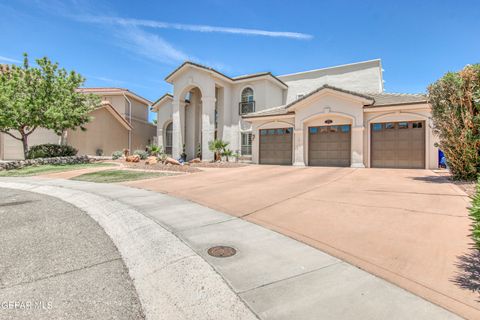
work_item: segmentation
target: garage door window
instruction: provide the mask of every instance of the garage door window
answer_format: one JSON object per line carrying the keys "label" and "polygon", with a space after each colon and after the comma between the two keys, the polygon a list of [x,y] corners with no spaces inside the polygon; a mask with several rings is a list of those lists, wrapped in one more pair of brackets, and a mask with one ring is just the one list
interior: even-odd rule
{"label": "garage door window", "polygon": [[393,129],[395,128],[395,124],[393,123],[385,123],[385,129]]}
{"label": "garage door window", "polygon": [[350,126],[348,125],[345,125],[341,126],[341,131],[345,133],[348,133],[350,130]]}
{"label": "garage door window", "polygon": [[398,124],[398,128],[401,129],[408,129],[408,122],[399,122]]}
{"label": "garage door window", "polygon": [[374,123],[372,127],[373,131],[381,131],[383,126],[381,123]]}
{"label": "garage door window", "polygon": [[412,125],[413,128],[422,128],[423,123],[421,122],[413,122]]}

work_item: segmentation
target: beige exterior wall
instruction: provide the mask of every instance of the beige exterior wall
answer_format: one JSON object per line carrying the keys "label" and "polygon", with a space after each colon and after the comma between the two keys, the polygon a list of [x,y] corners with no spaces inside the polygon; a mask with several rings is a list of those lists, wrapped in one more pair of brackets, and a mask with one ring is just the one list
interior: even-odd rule
{"label": "beige exterior wall", "polygon": [[153,137],[155,137],[157,133],[157,129],[156,125],[143,121],[132,119],[132,132],[131,151],[138,150],[145,150],[146,146],[153,143]]}
{"label": "beige exterior wall", "polygon": [[286,102],[289,103],[296,100],[298,94],[307,94],[325,84],[338,87],[344,89],[359,92],[383,92],[383,83],[381,65],[380,60],[374,60],[347,65],[315,70],[287,75],[277,77],[288,85],[288,92]]}
{"label": "beige exterior wall", "polygon": [[100,108],[91,113],[93,120],[85,126],[87,130],[82,132],[80,129],[74,130],[69,130],[67,133],[67,140],[69,145],[71,145],[79,150],[78,155],[95,155],[97,150],[98,149],[102,149],[104,155],[109,156],[115,151],[121,151],[126,148],[128,148],[128,130],[105,108]]}
{"label": "beige exterior wall", "polygon": [[118,113],[125,117],[128,115],[128,105],[125,99],[122,94],[118,94],[120,95],[109,95],[101,96],[102,100],[104,100],[109,101],[114,108],[118,111]]}
{"label": "beige exterior wall", "polygon": [[[0,133],[0,160],[19,160],[24,159],[22,143],[6,134]],[[38,128],[29,136],[28,141],[29,147],[36,145],[48,143],[59,143],[59,136],[54,133],[53,131],[42,128]],[[18,133],[13,133],[18,137]]]}

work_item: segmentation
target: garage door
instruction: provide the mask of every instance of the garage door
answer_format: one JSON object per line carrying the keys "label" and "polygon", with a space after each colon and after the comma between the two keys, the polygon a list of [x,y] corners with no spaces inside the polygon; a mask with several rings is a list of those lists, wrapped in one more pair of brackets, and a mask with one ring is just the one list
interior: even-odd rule
{"label": "garage door", "polygon": [[350,125],[342,125],[338,126],[331,126],[309,127],[309,147],[308,151],[309,157],[309,166],[338,166],[342,167],[350,166],[351,152],[350,144],[351,142],[351,129]]}
{"label": "garage door", "polygon": [[379,168],[425,168],[425,121],[411,121],[409,122],[398,122],[376,123],[371,125],[371,166]]}
{"label": "garage door", "polygon": [[279,128],[277,129],[264,129],[260,130],[260,145],[259,162],[262,164],[292,165],[292,142],[293,132],[292,128]]}

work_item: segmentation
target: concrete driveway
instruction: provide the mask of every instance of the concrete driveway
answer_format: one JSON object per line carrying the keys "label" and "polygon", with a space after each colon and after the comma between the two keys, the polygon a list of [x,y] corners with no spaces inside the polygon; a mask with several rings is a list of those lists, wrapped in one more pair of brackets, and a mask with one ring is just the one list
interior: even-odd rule
{"label": "concrete driveway", "polygon": [[480,318],[479,287],[480,258],[478,254],[470,250],[468,207],[469,199],[460,189],[428,170],[359,169],[339,168],[260,166],[251,166],[227,169],[212,169],[201,173],[126,183],[129,185],[175,195],[259,224],[309,244],[355,265],[467,318]]}

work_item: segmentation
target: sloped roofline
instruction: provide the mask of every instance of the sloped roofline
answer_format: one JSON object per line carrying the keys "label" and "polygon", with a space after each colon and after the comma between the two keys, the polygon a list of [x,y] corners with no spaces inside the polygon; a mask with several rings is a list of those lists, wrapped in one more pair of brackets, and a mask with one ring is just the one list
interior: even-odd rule
{"label": "sloped roofline", "polygon": [[130,123],[113,107],[110,102],[106,101],[102,101],[101,104],[94,110],[98,110],[104,108],[105,108],[113,115],[115,119],[121,123],[127,130],[131,131],[132,129],[132,127]]}
{"label": "sloped roofline", "polygon": [[165,81],[169,82],[175,74],[179,72],[182,69],[187,66],[191,66],[202,69],[215,74],[227,81],[234,83],[234,82],[257,77],[269,77],[276,81],[280,85],[285,88],[289,86],[281,80],[275,76],[271,72],[255,73],[257,74],[245,75],[241,76],[232,78],[224,74],[213,68],[209,67],[190,61],[186,61],[178,67],[168,75],[165,79]]}
{"label": "sloped roofline", "polygon": [[130,97],[142,102],[147,105],[151,105],[152,103],[153,102],[141,96],[130,90],[125,88],[111,87],[85,87],[83,88],[79,88],[77,89],[78,91],[83,93],[100,94],[124,94]]}
{"label": "sloped roofline", "polygon": [[151,111],[152,110],[153,111],[158,111],[158,110],[163,103],[169,100],[173,100],[173,95],[172,95],[169,93],[165,93],[165,94],[155,101],[152,105]]}
{"label": "sloped roofline", "polygon": [[285,106],[285,109],[289,109],[294,106],[300,102],[305,100],[321,91],[329,89],[330,90],[332,90],[351,95],[370,101],[370,104],[374,104],[375,100],[373,97],[367,95],[352,91],[343,89],[329,85],[325,84],[318,88],[305,95],[299,99],[293,101]]}

